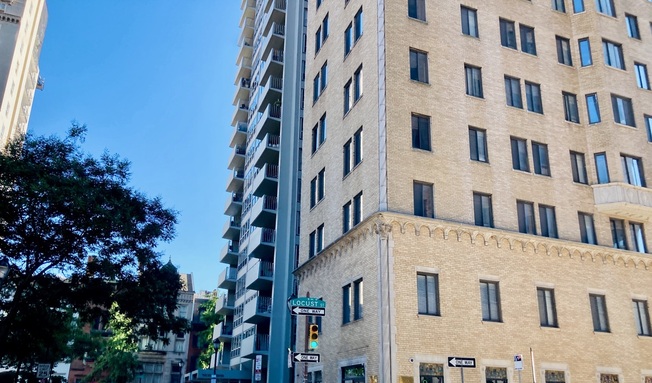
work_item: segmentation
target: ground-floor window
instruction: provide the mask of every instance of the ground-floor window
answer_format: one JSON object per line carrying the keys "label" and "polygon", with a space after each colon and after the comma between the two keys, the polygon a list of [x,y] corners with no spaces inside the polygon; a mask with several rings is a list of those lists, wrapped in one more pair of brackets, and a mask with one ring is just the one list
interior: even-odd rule
{"label": "ground-floor window", "polygon": [[601,374],[600,375],[600,383],[619,383],[619,379],[617,374],[607,374],[603,373]]}
{"label": "ground-floor window", "polygon": [[487,367],[485,372],[486,374],[486,383],[508,383],[507,374],[507,369],[499,367]]}
{"label": "ground-floor window", "polygon": [[644,383],[652,383],[652,376],[645,376],[644,381]]}
{"label": "ground-floor window", "polygon": [[546,370],[545,373],[545,383],[565,383],[565,375],[564,371]]}
{"label": "ground-floor window", "polygon": [[361,363],[356,365],[342,367],[342,383],[365,383],[365,367]]}
{"label": "ground-floor window", "polygon": [[419,379],[419,383],[444,383],[443,364],[429,363],[420,363],[419,368],[419,373],[420,377]]}
{"label": "ground-floor window", "polygon": [[322,383],[322,371],[320,370],[318,371],[308,372],[307,381],[309,383]]}

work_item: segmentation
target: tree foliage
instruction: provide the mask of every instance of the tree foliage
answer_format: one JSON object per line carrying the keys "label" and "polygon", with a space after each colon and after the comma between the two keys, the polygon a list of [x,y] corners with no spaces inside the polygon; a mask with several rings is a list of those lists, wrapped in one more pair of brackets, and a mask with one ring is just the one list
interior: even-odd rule
{"label": "tree foliage", "polygon": [[201,368],[209,368],[212,356],[214,352],[213,347],[213,334],[214,326],[223,321],[223,317],[219,315],[215,312],[217,300],[218,298],[216,290],[209,300],[203,303],[200,307],[201,311],[200,320],[207,327],[198,334],[199,348],[202,350],[198,361]]}
{"label": "tree foliage", "polygon": [[[0,283],[0,365],[15,365],[39,358],[55,359],[55,352],[65,340],[53,338],[70,336],[65,330],[73,312],[83,321],[91,321],[99,316],[108,317],[107,309],[117,303],[125,317],[137,331],[133,336],[147,335],[154,339],[167,332],[181,332],[187,329],[186,321],[173,316],[181,283],[176,269],[162,264],[156,248],[159,243],[173,239],[177,213],[164,207],[160,198],[150,198],[129,186],[129,162],[106,152],[97,159],[80,150],[86,131],[85,126],[74,123],[66,138],[28,136],[22,141],[14,141],[0,153],[0,258],[8,259],[10,266],[8,274]],[[27,334],[31,334],[32,342],[19,349]]]}

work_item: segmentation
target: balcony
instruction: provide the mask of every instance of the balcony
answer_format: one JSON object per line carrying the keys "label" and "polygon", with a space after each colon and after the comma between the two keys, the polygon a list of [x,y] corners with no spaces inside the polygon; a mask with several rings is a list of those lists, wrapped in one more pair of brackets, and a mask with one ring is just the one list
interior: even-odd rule
{"label": "balcony", "polygon": [[225,324],[225,322],[220,322],[222,323],[217,324],[216,328],[215,335],[221,342],[229,342],[231,341],[233,329],[231,324]]}
{"label": "balcony", "polygon": [[236,105],[238,105],[234,112],[231,125],[236,127],[239,122],[246,122],[248,118],[249,110],[248,102],[248,98],[246,99],[240,99]]}
{"label": "balcony", "polygon": [[218,278],[218,288],[230,290],[236,289],[235,288],[237,277],[237,268],[227,267],[220,274]]}
{"label": "balcony", "polygon": [[283,73],[284,55],[284,51],[281,49],[273,49],[269,50],[266,50],[263,52],[268,54],[261,57],[260,71],[262,72],[261,83],[265,83],[270,76],[282,77]]}
{"label": "balcony", "polygon": [[269,321],[271,317],[271,313],[272,303],[271,297],[257,295],[250,298],[246,302],[243,309],[243,318],[246,323],[258,324]]}
{"label": "balcony", "polygon": [[238,86],[237,86],[233,101],[233,105],[236,106],[243,103],[247,104],[249,103],[251,88],[251,79],[242,77],[238,82]]}
{"label": "balcony", "polygon": [[236,65],[240,65],[241,62],[245,59],[251,59],[253,51],[253,40],[248,38],[243,38],[240,42],[240,49],[239,54],[236,60]]}
{"label": "balcony", "polygon": [[240,220],[232,217],[232,218],[224,224],[222,238],[233,241],[237,241],[240,235],[240,224],[241,226]]}
{"label": "balcony", "polygon": [[240,351],[240,357],[245,358],[254,359],[256,355],[262,355],[267,356],[269,352],[269,334],[260,334],[256,333],[242,340]]}
{"label": "balcony", "polygon": [[268,57],[271,51],[274,50],[278,51],[284,49],[285,27],[283,23],[272,23],[269,29],[266,29],[262,40],[260,43],[260,47],[262,47],[261,57]]}
{"label": "balcony", "polygon": [[255,17],[256,9],[256,1],[254,0],[243,0],[241,4],[242,16],[240,22],[240,26],[242,27],[244,23],[247,18],[253,19]]}
{"label": "balcony", "polygon": [[269,30],[271,25],[278,24],[285,25],[285,20],[286,4],[287,0],[266,0],[264,12],[265,15],[263,19],[262,25],[264,25],[264,34],[267,34]]}
{"label": "balcony", "polygon": [[239,122],[233,131],[231,137],[229,146],[233,148],[233,147],[238,146],[244,146],[246,143],[247,127],[247,123],[243,122]]}
{"label": "balcony", "polygon": [[275,228],[277,211],[277,196],[268,196],[266,195],[258,199],[251,209],[251,224],[258,227],[271,228]]}
{"label": "balcony", "polygon": [[233,266],[237,265],[238,260],[239,246],[238,242],[229,241],[222,249],[220,255],[219,259],[220,263],[229,264],[227,265]]}
{"label": "balcony", "polygon": [[273,134],[278,135],[280,132],[281,110],[281,106],[279,105],[268,104],[266,108],[262,114],[258,114],[258,120],[255,122],[254,133],[256,139],[263,139],[265,135],[269,134]]}
{"label": "balcony", "polygon": [[255,23],[254,19],[250,17],[241,17],[240,24],[240,28],[242,29],[241,34],[239,38],[238,45],[242,44],[245,39],[253,39]]}
{"label": "balcony", "polygon": [[652,217],[652,189],[631,185],[626,183],[614,182],[613,183],[592,185],[594,196],[595,206],[598,211],[605,214],[630,220],[641,221],[649,221]]}
{"label": "balcony", "polygon": [[239,82],[241,78],[250,78],[252,73],[252,60],[250,59],[244,59],[240,64],[238,68],[238,70],[236,74],[236,78],[234,82],[234,85],[238,85],[238,80]]}
{"label": "balcony", "polygon": [[251,290],[264,291],[271,291],[273,280],[274,266],[273,262],[265,261],[258,261],[247,271],[246,278],[246,288]]}
{"label": "balcony", "polygon": [[227,215],[234,216],[239,215],[242,210],[242,205],[243,197],[242,193],[232,192],[227,199],[225,206],[224,214]]}
{"label": "balcony", "polygon": [[254,150],[253,157],[253,161],[256,167],[260,168],[264,165],[269,163],[274,164],[278,164],[280,143],[280,136],[268,134],[264,138],[264,139],[256,143],[252,148]]}
{"label": "balcony", "polygon": [[243,186],[244,182],[244,169],[239,169],[237,170],[233,170],[229,175],[227,181],[227,186],[226,190],[229,192],[237,192],[242,191]]}
{"label": "balcony", "polygon": [[216,313],[220,315],[226,316],[232,314],[234,310],[235,296],[234,294],[224,294],[219,297],[216,303]]}
{"label": "balcony", "polygon": [[228,163],[228,169],[239,169],[243,168],[246,150],[246,146],[236,146],[230,156]]}
{"label": "balcony", "polygon": [[258,170],[253,179],[253,194],[259,197],[266,195],[276,195],[278,186],[278,165],[274,164],[265,164],[262,169]]}
{"label": "balcony", "polygon": [[258,99],[257,111],[265,111],[269,104],[276,106],[280,106],[280,103],[283,85],[283,79],[280,77],[270,76],[265,84],[261,86],[260,92],[260,96]]}
{"label": "balcony", "polygon": [[275,230],[267,228],[261,228],[257,227],[251,233],[249,239],[249,247],[248,245],[249,256],[269,261],[273,260],[275,243]]}

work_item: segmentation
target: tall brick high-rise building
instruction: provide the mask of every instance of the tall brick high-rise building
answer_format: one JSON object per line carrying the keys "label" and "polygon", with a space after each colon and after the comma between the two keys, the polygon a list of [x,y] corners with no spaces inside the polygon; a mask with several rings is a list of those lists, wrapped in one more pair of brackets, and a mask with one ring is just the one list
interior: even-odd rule
{"label": "tall brick high-rise building", "polygon": [[[648,70],[652,63],[652,1],[641,0],[309,0],[306,17],[306,95],[304,103],[302,173],[299,265],[295,272],[299,296],[321,297],[326,303],[318,350],[322,362],[295,365],[294,382],[461,382],[460,368],[449,366],[448,357],[475,357],[476,367],[464,369],[465,382],[652,382],[652,332],[649,307],[652,300],[652,190],[652,95]],[[305,326],[311,319],[299,318],[297,351],[306,351]],[[514,363],[515,355],[522,355],[523,372]]]}

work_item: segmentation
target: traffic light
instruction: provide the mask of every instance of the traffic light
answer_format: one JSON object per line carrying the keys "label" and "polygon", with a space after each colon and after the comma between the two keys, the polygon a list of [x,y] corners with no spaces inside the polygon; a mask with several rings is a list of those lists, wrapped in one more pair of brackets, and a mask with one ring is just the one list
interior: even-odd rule
{"label": "traffic light", "polygon": [[319,326],[316,324],[309,324],[308,333],[308,341],[309,349],[311,350],[315,350],[318,348],[319,344]]}

